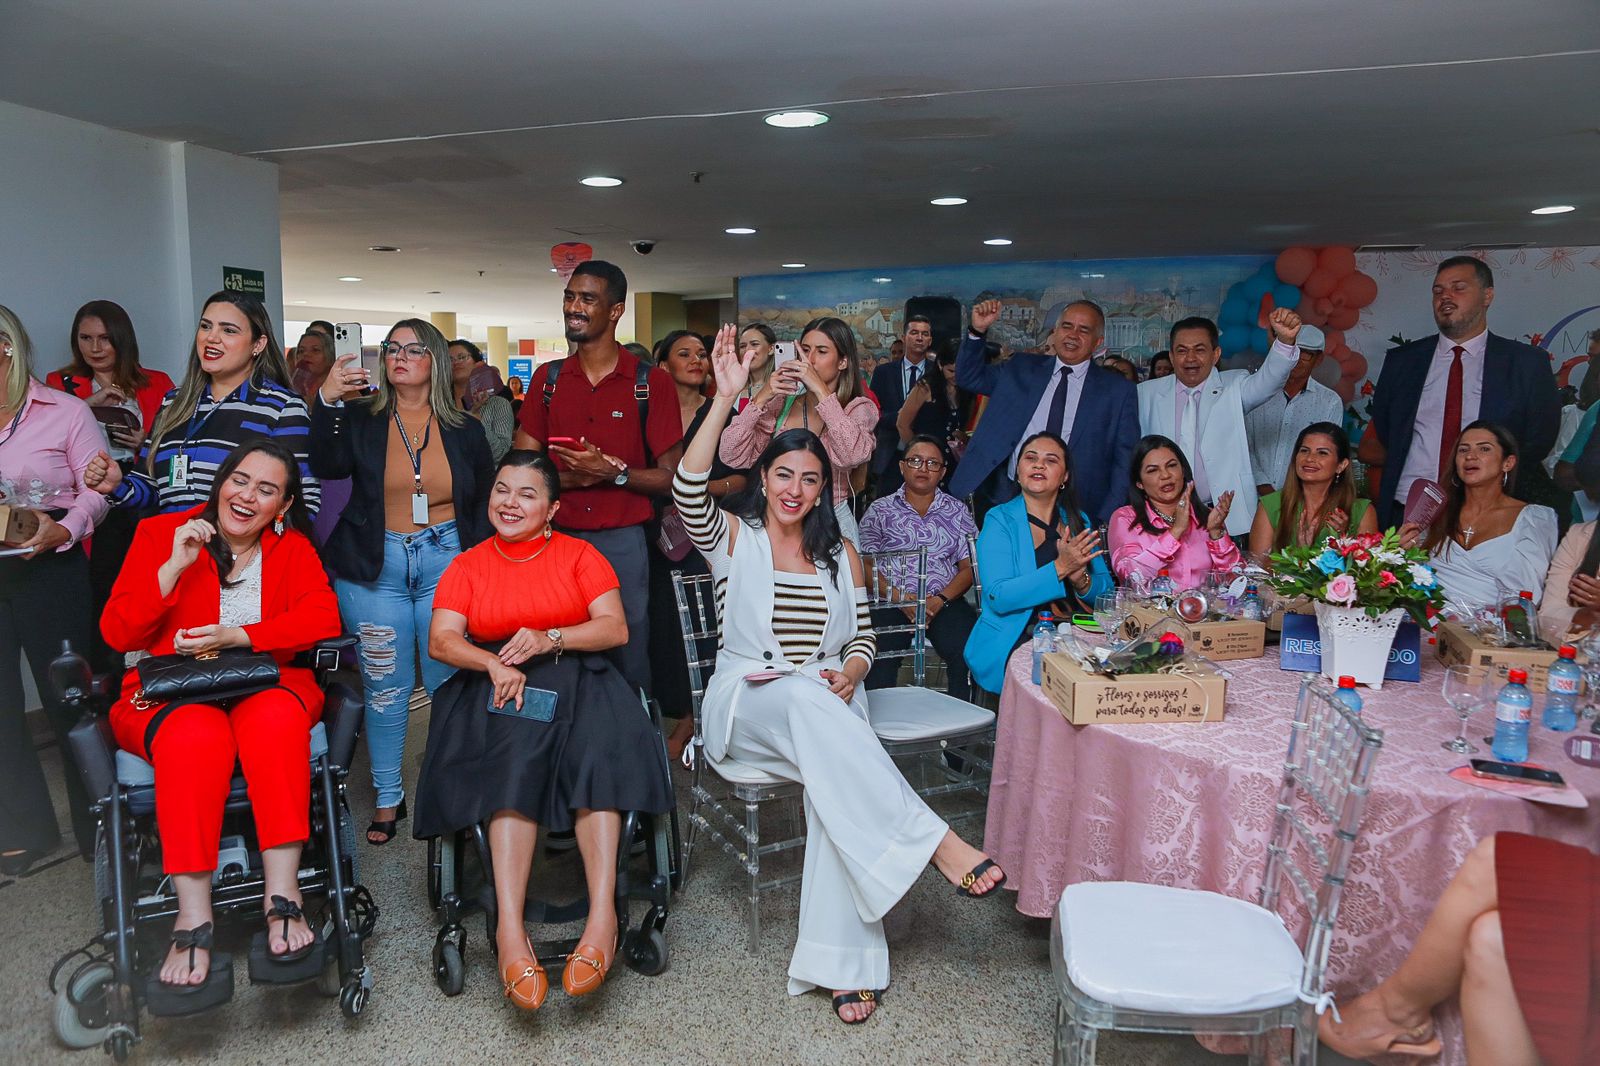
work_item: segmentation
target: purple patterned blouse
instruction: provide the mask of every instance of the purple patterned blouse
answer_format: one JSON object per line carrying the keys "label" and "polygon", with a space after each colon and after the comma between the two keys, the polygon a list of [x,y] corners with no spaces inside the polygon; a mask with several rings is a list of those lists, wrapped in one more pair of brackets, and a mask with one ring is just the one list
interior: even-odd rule
{"label": "purple patterned blouse", "polygon": [[954,578],[960,563],[970,558],[969,536],[976,537],[977,529],[971,514],[960,500],[941,490],[936,490],[934,500],[925,516],[918,514],[906,501],[904,485],[892,495],[873,502],[860,522],[860,545],[864,552],[898,551],[926,547],[928,556],[928,594],[944,589]]}

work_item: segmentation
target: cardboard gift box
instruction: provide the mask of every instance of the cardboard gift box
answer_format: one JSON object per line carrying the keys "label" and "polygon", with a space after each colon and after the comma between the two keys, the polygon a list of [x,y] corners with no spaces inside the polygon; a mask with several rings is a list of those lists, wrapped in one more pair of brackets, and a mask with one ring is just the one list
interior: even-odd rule
{"label": "cardboard gift box", "polygon": [[[1557,649],[1545,647],[1503,647],[1490,644],[1457,622],[1444,620],[1435,630],[1438,658],[1447,665],[1464,664],[1474,667],[1473,675],[1479,677],[1490,671],[1503,683],[1510,668],[1524,669],[1528,675],[1527,685],[1533,693],[1545,692],[1548,668],[1558,657]],[[1581,664],[1587,660],[1580,652],[1576,661]]]}
{"label": "cardboard gift box", "polygon": [[1071,656],[1062,652],[1045,655],[1042,667],[1042,691],[1073,725],[1196,722],[1215,722],[1223,719],[1227,680],[1211,668],[1191,660],[1185,666],[1186,673],[1131,674],[1113,678],[1089,672]]}
{"label": "cardboard gift box", "polygon": [[0,505],[0,545],[14,547],[24,543],[37,534],[40,524],[39,515],[36,511],[11,505]]}
{"label": "cardboard gift box", "polygon": [[1264,656],[1267,627],[1265,622],[1231,619],[1193,623],[1187,623],[1153,606],[1141,605],[1134,608],[1123,625],[1122,634],[1125,639],[1130,639],[1164,618],[1165,628],[1180,638],[1187,650],[1216,661],[1247,659]]}

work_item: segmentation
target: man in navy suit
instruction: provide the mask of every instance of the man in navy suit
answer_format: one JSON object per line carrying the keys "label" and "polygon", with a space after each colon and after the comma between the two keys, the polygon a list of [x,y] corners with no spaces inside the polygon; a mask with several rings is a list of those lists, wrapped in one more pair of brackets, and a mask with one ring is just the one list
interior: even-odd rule
{"label": "man in navy suit", "polygon": [[[892,494],[902,484],[897,460],[902,450],[896,421],[911,390],[924,379],[934,360],[931,351],[933,340],[932,323],[926,315],[915,314],[906,318],[903,336],[903,355],[879,365],[873,373],[870,388],[879,401],[880,416],[875,428],[876,445],[872,461],[872,471],[877,477],[876,496],[881,497]],[[942,440],[945,435],[945,411],[941,404],[925,403],[916,415],[912,427],[913,435],[926,434]]]}
{"label": "man in navy suit", "polygon": [[1362,443],[1360,459],[1383,468],[1377,504],[1382,525],[1399,525],[1411,486],[1421,478],[1447,483],[1452,473],[1456,440],[1462,427],[1480,418],[1505,426],[1519,443],[1519,458],[1515,496],[1546,501],[1553,491],[1542,465],[1559,431],[1561,402],[1546,351],[1488,332],[1486,316],[1494,297],[1494,277],[1488,265],[1472,256],[1455,256],[1438,264],[1431,303],[1439,333],[1388,351],[1373,395],[1371,429]]}
{"label": "man in navy suit", "polygon": [[1020,353],[998,366],[986,362],[984,336],[1002,309],[998,299],[978,303],[971,313],[971,328],[957,355],[956,380],[961,389],[991,397],[950,485],[950,493],[961,499],[983,487],[990,504],[1005,502],[1018,492],[1014,477],[1016,453],[1023,439],[1046,428],[1065,438],[1072,456],[1074,488],[1079,504],[1096,523],[1105,523],[1115,509],[1125,503],[1132,451],[1140,435],[1136,387],[1122,375],[1092,363],[1091,358],[1103,338],[1105,321],[1102,309],[1090,300],[1075,301],[1064,308],[1049,340],[1050,354]]}

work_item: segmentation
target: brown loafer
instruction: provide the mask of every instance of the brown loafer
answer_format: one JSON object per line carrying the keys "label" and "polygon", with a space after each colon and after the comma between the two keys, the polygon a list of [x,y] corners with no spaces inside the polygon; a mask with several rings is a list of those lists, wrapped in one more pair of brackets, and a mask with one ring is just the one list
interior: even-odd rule
{"label": "brown loafer", "polygon": [[500,971],[505,997],[524,1010],[537,1010],[544,1002],[550,988],[546,972],[533,955],[530,947],[528,956],[502,964]]}
{"label": "brown loafer", "polygon": [[586,995],[596,990],[604,983],[609,967],[600,950],[590,945],[580,943],[568,958],[562,977],[563,988],[569,996],[576,997]]}

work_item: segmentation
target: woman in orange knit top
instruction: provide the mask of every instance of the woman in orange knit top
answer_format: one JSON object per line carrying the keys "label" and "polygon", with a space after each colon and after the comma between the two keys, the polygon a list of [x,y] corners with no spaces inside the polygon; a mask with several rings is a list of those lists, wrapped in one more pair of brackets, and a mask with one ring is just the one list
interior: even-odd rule
{"label": "woman in orange knit top", "polygon": [[606,653],[627,643],[627,628],[617,576],[602,554],[587,542],[555,531],[550,522],[559,508],[559,475],[553,464],[537,452],[513,449],[502,460],[490,490],[488,516],[495,535],[452,560],[435,591],[428,647],[433,658],[458,669],[434,694],[428,742],[417,790],[414,833],[421,840],[488,822],[497,904],[496,940],[505,996],[524,1009],[538,1008],[549,986],[527,937],[523,913],[538,828],[575,831],[588,885],[589,912],[583,933],[562,974],[567,994],[581,996],[601,987],[616,950],[615,872],[623,810],[663,814],[674,805],[662,741],[629,685]]}
{"label": "woman in orange knit top", "polygon": [[236,447],[219,468],[207,504],[189,510],[147,518],[140,524],[102,617],[102,632],[115,651],[199,656],[231,647],[271,653],[281,666],[278,686],[241,698],[225,701],[142,705],[138,672],[130,670],[109,716],[118,746],[153,764],[164,870],[172,877],[179,905],[171,949],[158,974],[175,991],[204,984],[210,968],[212,874],[216,866],[223,814],[236,759],[248,783],[266,885],[269,952],[286,960],[305,955],[316,939],[303,915],[297,874],[302,846],[309,836],[310,729],[321,716],[323,696],[310,670],[289,665],[293,655],[341,631],[337,603],[307,531],[311,524],[302,502],[298,462],[290,450],[270,439],[258,439]]}

